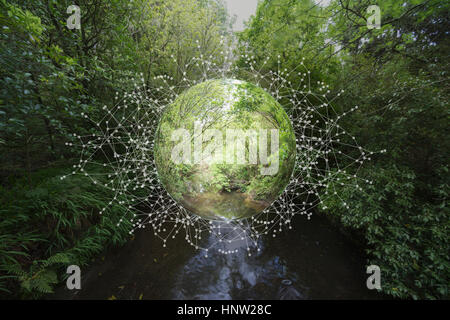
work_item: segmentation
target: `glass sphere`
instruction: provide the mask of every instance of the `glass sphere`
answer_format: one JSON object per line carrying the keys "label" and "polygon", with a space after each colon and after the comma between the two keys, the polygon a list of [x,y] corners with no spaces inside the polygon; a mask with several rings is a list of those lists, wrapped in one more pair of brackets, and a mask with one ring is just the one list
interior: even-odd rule
{"label": "glass sphere", "polygon": [[232,79],[207,80],[188,89],[177,97],[165,110],[160,120],[155,139],[154,157],[159,177],[164,187],[174,200],[192,213],[206,219],[225,220],[248,218],[261,212],[280,196],[289,182],[295,164],[296,150],[296,140],[290,120],[282,106],[269,94],[261,88],[248,82]]}

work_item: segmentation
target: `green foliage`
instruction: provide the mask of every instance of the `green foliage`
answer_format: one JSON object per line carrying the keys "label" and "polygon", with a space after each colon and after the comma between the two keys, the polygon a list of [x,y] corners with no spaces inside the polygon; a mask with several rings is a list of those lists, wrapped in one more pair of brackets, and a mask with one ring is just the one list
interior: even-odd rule
{"label": "green foliage", "polygon": [[[6,290],[15,287],[13,280],[20,282],[24,297],[38,297],[40,293],[48,293],[52,291],[53,285],[59,282],[56,276],[65,274],[64,266],[71,264],[85,265],[108,245],[120,245],[127,241],[131,225],[128,221],[126,208],[118,205],[111,205],[108,216],[100,216],[99,212],[102,208],[107,206],[112,196],[111,192],[92,183],[89,178],[82,176],[73,176],[63,181],[58,177],[49,177],[42,179],[42,175],[54,174],[53,169],[48,172],[39,172],[33,176],[38,182],[34,185],[23,186],[23,182],[19,181],[9,190],[4,190],[0,193],[2,221],[0,223],[1,242],[0,249],[0,271],[4,273],[0,287]],[[118,227],[118,221],[124,217],[124,221]]]}
{"label": "green foliage", "polygon": [[[416,195],[415,187],[418,183],[417,178],[414,173],[407,168],[394,166],[387,168],[370,168],[359,174],[373,182],[364,186],[362,194],[354,192],[353,188],[337,184],[330,186],[331,190],[336,191],[339,196],[328,196],[324,202],[328,212],[344,226],[358,231],[363,236],[367,243],[368,264],[379,265],[382,273],[382,291],[395,297],[421,299],[445,299],[449,297],[450,270],[449,259],[450,237],[450,212],[445,200],[448,195],[448,186],[437,186],[432,189],[433,195],[438,201],[434,204],[421,202]],[[343,205],[343,201],[349,205],[348,209]]]}
{"label": "green foliage", "polygon": [[[387,153],[381,157],[377,157],[372,165],[359,172],[375,183],[366,187],[365,195],[361,196],[339,186],[333,186],[340,196],[331,196],[326,205],[330,208],[329,215],[338,215],[345,226],[361,230],[363,237],[368,243],[369,264],[379,264],[383,272],[384,281],[383,291],[396,297],[409,298],[448,298],[449,269],[449,213],[447,204],[449,179],[446,150],[449,150],[449,143],[446,137],[448,97],[444,88],[439,86],[439,80],[434,83],[422,75],[414,75],[409,72],[406,61],[397,61],[385,64],[377,73],[372,70],[365,75],[366,69],[372,69],[371,64],[360,67],[358,83],[349,87],[341,103],[352,101],[360,106],[359,111],[348,118],[345,126],[353,131],[360,143],[371,150],[387,149]],[[368,83],[372,83],[372,91],[368,92],[362,88]],[[338,204],[343,202],[348,204],[350,210],[345,210]],[[359,128],[351,123],[360,123]]]}
{"label": "green foliage", "polygon": [[40,294],[51,293],[53,292],[53,286],[58,283],[58,279],[56,271],[48,268],[58,264],[70,264],[70,259],[68,255],[62,253],[58,253],[45,260],[34,260],[28,271],[24,271],[20,265],[20,264],[7,265],[5,269],[10,274],[16,276],[23,290],[25,295],[30,295],[38,298]]}
{"label": "green foliage", "polygon": [[[449,297],[449,214],[447,205],[449,180],[448,169],[448,152],[450,148],[448,136],[448,82],[449,66],[447,57],[449,41],[448,34],[449,4],[438,0],[396,1],[362,1],[334,0],[326,7],[320,8],[309,1],[269,0],[260,2],[255,16],[249,21],[247,29],[239,35],[240,45],[237,50],[256,58],[263,71],[292,70],[304,59],[304,64],[311,73],[312,92],[318,80],[330,84],[330,94],[345,90],[344,94],[333,101],[333,108],[341,113],[357,105],[359,109],[340,120],[341,127],[357,138],[359,144],[370,151],[387,150],[385,154],[376,156],[355,174],[373,181],[373,184],[358,183],[364,190],[363,194],[345,185],[335,184],[321,191],[327,216],[339,226],[344,225],[356,242],[366,246],[369,264],[378,264],[382,271],[382,291],[395,297],[436,299]],[[381,29],[367,29],[368,5],[378,4],[381,9]],[[294,88],[301,85],[299,77],[288,78]],[[245,70],[245,56],[236,63]],[[353,150],[340,150],[351,155]],[[344,166],[347,160],[343,158],[341,162]]]}
{"label": "green foliage", "polygon": [[33,168],[41,166],[48,161],[64,156],[68,152],[63,149],[68,129],[76,131],[83,111],[87,111],[89,107],[78,98],[81,93],[78,74],[81,68],[74,59],[66,55],[57,44],[46,45],[45,26],[40,18],[30,12],[12,4],[2,3],[2,9],[0,36],[1,40],[0,51],[0,69],[3,76],[0,80],[0,136],[4,143],[0,145],[0,151],[3,155],[0,161],[4,171],[11,172],[20,171],[25,168],[30,173]]}
{"label": "green foliage", "polygon": [[[232,196],[226,193],[235,193],[245,194],[249,203],[253,200],[259,200],[259,212],[274,201],[289,181],[295,162],[295,135],[287,114],[279,103],[261,88],[253,84],[233,79],[219,79],[205,81],[190,88],[181,94],[165,111],[160,121],[156,135],[154,156],[160,179],[168,192],[185,206],[189,205],[190,197],[195,201],[210,196],[201,212],[198,206],[191,205],[188,209],[205,217],[210,217],[210,207],[218,207],[217,198],[227,199]],[[275,143],[271,138],[267,139],[265,149],[260,144],[261,134],[271,137],[271,130],[277,130],[279,139],[277,150],[271,151]],[[225,208],[227,216],[248,217],[250,212],[244,215],[244,210],[237,208]],[[240,130],[238,136],[250,132],[255,135],[241,140],[239,136],[232,138],[230,129]],[[172,157],[175,151],[190,163],[176,163]],[[174,133],[181,129],[187,130],[188,135],[173,139]],[[210,158],[196,159],[196,152],[204,158],[207,147],[214,155]],[[261,171],[271,165],[274,173],[268,176]],[[196,142],[198,135],[208,136],[201,139],[199,149]],[[241,150],[243,155],[243,164],[236,158]],[[208,130],[215,130],[216,136],[209,137]],[[231,155],[235,159],[231,161],[227,158]],[[254,215],[258,210],[251,211]],[[254,156],[254,162],[249,160]],[[229,201],[223,201],[225,206]],[[263,156],[268,158],[266,163]],[[251,148],[255,148],[254,155]],[[220,159],[214,158],[218,154]]]}
{"label": "green foliage", "polygon": [[209,181],[209,182],[212,193],[213,192],[220,192],[222,191],[231,192],[230,179],[230,173],[229,175],[230,167],[228,166],[220,165],[212,166],[211,175],[215,178]]}
{"label": "green foliage", "polygon": [[[438,299],[449,298],[449,259],[449,212],[447,204],[449,180],[448,175],[448,151],[450,147],[447,137],[448,117],[448,90],[444,84],[448,79],[448,64],[439,52],[449,44],[444,38],[447,31],[444,22],[448,17],[442,15],[449,7],[435,1],[415,1],[404,6],[394,0],[381,3],[384,25],[382,30],[369,33],[358,26],[360,32],[366,33],[367,43],[355,45],[343,40],[342,45],[350,52],[343,57],[346,63],[341,74],[334,75],[336,84],[345,83],[346,92],[336,103],[342,106],[359,105],[359,110],[345,119],[343,125],[358,138],[358,142],[369,150],[387,149],[387,153],[372,159],[372,163],[357,174],[373,181],[373,185],[361,184],[365,192],[362,196],[343,186],[335,185],[330,188],[338,194],[329,191],[326,203],[328,216],[337,216],[340,222],[349,228],[359,230],[367,245],[369,264],[377,264],[381,267],[384,284],[381,290],[395,297],[421,299]],[[342,15],[335,18],[351,26],[347,31],[334,30],[341,36],[356,29],[357,23]],[[357,9],[351,11],[362,13],[365,5],[362,1]],[[356,15],[343,6],[350,16]],[[341,207],[344,201],[350,209]],[[352,37],[362,37],[356,33]]]}
{"label": "green foliage", "polygon": [[[104,116],[103,105],[115,105],[115,96],[134,89],[134,78],[142,77],[149,90],[159,85],[154,76],[164,73],[179,81],[185,76],[198,77],[189,69],[178,68],[194,57],[203,54],[219,61],[224,58],[218,54],[224,48],[229,32],[229,18],[222,3],[215,0],[152,0],[124,1],[119,0],[77,1],[81,11],[81,30],[71,30],[66,27],[68,5],[74,4],[71,0],[49,1],[0,0],[0,154],[0,241],[0,291],[18,295],[20,291],[24,297],[38,297],[40,293],[49,293],[58,280],[56,275],[64,274],[63,266],[68,263],[81,265],[86,264],[109,245],[118,245],[125,242],[131,226],[126,222],[117,226],[117,221],[129,211],[122,205],[109,203],[114,194],[91,183],[88,177],[75,177],[62,181],[57,176],[73,171],[69,166],[81,151],[68,147],[65,143],[74,141],[72,134],[83,136],[94,133],[99,129],[85,118],[97,121]],[[108,216],[99,216],[99,210],[108,206]],[[21,291],[15,286],[20,283]]]}
{"label": "green foliage", "polygon": [[[252,70],[248,70],[246,60],[247,56],[252,57],[257,63],[257,67],[260,72],[279,71],[289,71],[284,75],[287,81],[291,81],[294,88],[298,81],[298,72],[306,72],[305,67],[299,64],[303,62],[310,72],[312,90],[316,85],[317,81],[322,80],[326,74],[335,73],[339,68],[338,59],[329,57],[332,51],[327,44],[327,35],[324,31],[327,27],[327,22],[330,17],[330,13],[322,9],[311,0],[300,1],[288,0],[274,0],[270,1],[259,1],[256,14],[249,20],[247,29],[238,34],[239,45],[237,49],[241,56],[236,63],[240,68],[240,76],[244,79],[252,77]],[[289,106],[289,99],[287,95],[282,101],[283,106]],[[281,97],[288,93],[280,92]]]}
{"label": "green foliage", "polygon": [[[115,97],[133,88],[133,78],[138,74],[156,97],[159,83],[155,75],[166,74],[178,85],[185,77],[194,80],[203,77],[188,63],[193,57],[201,55],[216,63],[223,61],[222,52],[231,40],[230,19],[220,0],[192,0],[78,1],[82,16],[82,30],[70,30],[66,27],[67,7],[74,3],[70,0],[52,1],[0,0],[0,190],[0,292],[31,297],[51,291],[67,263],[85,264],[108,245],[125,243],[130,226],[125,223],[118,227],[116,222],[126,211],[122,205],[113,205],[105,217],[99,215],[99,210],[107,205],[111,197],[109,191],[92,184],[87,177],[73,177],[63,182],[56,177],[68,171],[76,152],[64,144],[74,138],[69,133],[84,136],[97,130],[84,116],[97,120],[103,117],[103,106],[115,104]],[[261,73],[282,70],[309,71],[312,92],[323,81],[330,85],[330,95],[345,88],[345,93],[332,102],[338,113],[358,105],[359,109],[341,120],[341,125],[369,150],[387,149],[387,153],[376,157],[357,173],[362,177],[371,180],[374,184],[361,184],[363,194],[337,183],[322,191],[329,218],[352,231],[352,235],[367,248],[368,263],[380,265],[382,272],[382,290],[397,298],[448,298],[449,271],[448,152],[448,100],[449,3],[440,0],[333,1],[326,7],[317,6],[314,1],[265,0],[259,2],[257,11],[238,38],[237,52],[243,55],[235,61],[240,79],[254,79],[245,59],[254,57]],[[261,199],[269,193],[263,180],[243,183],[252,172],[216,166],[213,187],[215,191],[237,189]],[[366,29],[367,7],[378,3],[382,13],[381,29]],[[169,181],[178,191],[173,197],[180,197],[186,190],[184,180]],[[170,169],[188,181],[190,174],[186,166],[176,166]],[[294,88],[304,84],[295,71],[287,79]],[[289,92],[281,92],[283,106],[289,106]],[[242,101],[241,108],[250,110],[256,101]],[[280,158],[285,160],[290,154],[281,147]],[[344,201],[350,209],[342,207]]]}
{"label": "green foliage", "polygon": [[192,79],[200,76],[183,67],[193,57],[201,54],[222,59],[218,53],[224,49],[229,18],[221,3],[214,0],[203,1],[193,0],[160,0],[118,1],[80,1],[82,30],[71,30],[66,27],[67,7],[73,3],[69,1],[2,1],[0,21],[0,71],[2,75],[0,82],[0,152],[5,155],[0,159],[0,163],[4,169],[3,174],[30,172],[56,160],[70,158],[75,154],[64,144],[71,139],[70,133],[83,135],[95,131],[90,122],[86,121],[84,114],[95,121],[103,117],[102,106],[115,104],[115,94],[131,91],[134,86],[134,78],[142,78],[149,89],[159,86],[155,76],[163,73],[174,78],[177,83],[186,75]]}

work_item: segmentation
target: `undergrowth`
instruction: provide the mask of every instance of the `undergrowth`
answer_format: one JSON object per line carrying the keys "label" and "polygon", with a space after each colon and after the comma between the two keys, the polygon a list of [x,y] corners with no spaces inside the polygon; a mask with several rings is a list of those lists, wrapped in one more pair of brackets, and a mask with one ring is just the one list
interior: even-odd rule
{"label": "undergrowth", "polygon": [[66,277],[65,268],[69,265],[83,266],[88,264],[92,259],[110,245],[121,245],[127,241],[132,224],[126,219],[118,226],[118,220],[128,213],[124,207],[114,203],[108,206],[108,215],[99,215],[100,210],[108,204],[114,195],[111,191],[92,183],[88,176],[71,176],[64,180],[60,180],[60,174],[68,173],[66,169],[58,170],[52,169],[39,170],[32,177],[36,183],[30,183],[29,179],[17,178],[12,188],[0,188],[0,296],[12,298],[38,298],[44,294],[53,292],[53,287]]}

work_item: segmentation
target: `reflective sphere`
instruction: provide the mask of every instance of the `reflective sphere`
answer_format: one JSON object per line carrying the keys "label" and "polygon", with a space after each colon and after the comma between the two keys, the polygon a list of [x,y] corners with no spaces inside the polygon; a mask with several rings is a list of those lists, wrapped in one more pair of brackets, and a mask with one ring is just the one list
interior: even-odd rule
{"label": "reflective sphere", "polygon": [[269,94],[261,88],[248,82],[231,79],[209,80],[190,88],[177,97],[175,101],[166,108],[160,120],[155,140],[154,156],[159,177],[166,190],[178,203],[191,212],[204,218],[218,220],[248,218],[263,211],[283,192],[290,179],[295,164],[296,150],[295,135],[288,116],[280,104]]}

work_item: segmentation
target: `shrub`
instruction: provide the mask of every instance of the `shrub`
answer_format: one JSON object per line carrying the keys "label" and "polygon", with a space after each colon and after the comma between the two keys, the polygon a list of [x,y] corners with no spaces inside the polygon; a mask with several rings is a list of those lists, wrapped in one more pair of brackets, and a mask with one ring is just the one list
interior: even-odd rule
{"label": "shrub", "polygon": [[[449,263],[450,241],[449,228],[450,224],[448,207],[445,201],[447,194],[448,186],[440,185],[433,188],[435,203],[423,202],[416,195],[416,175],[410,170],[403,167],[392,166],[385,168],[378,167],[360,172],[361,177],[371,180],[372,184],[362,185],[364,192],[356,192],[352,186],[336,184],[330,185],[330,190],[336,190],[338,195],[331,193],[324,198],[324,204],[327,208],[326,213],[340,221],[344,226],[361,234],[366,242],[366,251],[368,255],[368,264],[380,266],[382,274],[382,291],[395,297],[419,299],[444,299],[449,297],[450,269]],[[343,201],[349,205],[348,209],[344,206]]]}
{"label": "shrub", "polygon": [[1,213],[0,232],[0,289],[4,292],[12,292],[19,283],[23,297],[37,297],[41,294],[52,292],[52,288],[58,281],[58,274],[65,274],[63,267],[72,264],[85,265],[97,254],[103,251],[106,246],[123,244],[127,239],[132,224],[126,218],[118,227],[117,222],[124,216],[128,214],[126,208],[116,204],[109,205],[107,215],[99,215],[100,210],[107,205],[113,196],[109,190],[92,183],[88,177],[82,176],[72,176],[64,180],[57,177],[49,177],[41,179],[45,173],[45,169],[36,173],[40,182],[34,185],[25,186],[22,181],[18,181],[11,190],[0,190]]}

